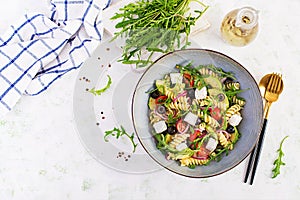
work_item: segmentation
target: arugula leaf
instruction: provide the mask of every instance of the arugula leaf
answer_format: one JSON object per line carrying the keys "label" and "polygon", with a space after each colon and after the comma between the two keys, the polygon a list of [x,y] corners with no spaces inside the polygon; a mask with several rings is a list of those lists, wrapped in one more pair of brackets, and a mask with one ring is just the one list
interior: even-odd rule
{"label": "arugula leaf", "polygon": [[[233,89],[225,90],[224,92],[226,95],[230,103],[234,102],[233,101],[234,96],[236,97],[237,95],[248,90],[250,90],[250,88],[246,88],[248,89],[242,89],[244,90],[238,89],[239,90]],[[238,98],[243,100],[245,100],[241,97]]]}
{"label": "arugula leaf", "polygon": [[283,150],[282,152],[282,147],[283,143],[288,136],[285,136],[282,140],[280,144],[280,146],[278,150],[277,149],[278,154],[278,158],[274,161],[273,165],[275,165],[275,168],[272,170],[273,174],[272,178],[273,178],[277,177],[280,173],[280,167],[286,164],[282,161],[282,157],[284,156]]}
{"label": "arugula leaf", "polygon": [[108,81],[106,85],[106,86],[101,89],[95,90],[95,88],[93,88],[89,90],[88,91],[96,96],[96,95],[100,95],[108,89],[112,83],[111,77],[108,75],[107,74],[108,80]]}
{"label": "arugula leaf", "polygon": [[176,149],[171,147],[165,142],[165,138],[163,134],[155,134],[154,136],[157,141],[157,148],[160,150],[165,151],[163,150],[168,150],[169,152],[176,153],[179,151],[177,150]]}
{"label": "arugula leaf", "polygon": [[133,133],[130,135],[127,133],[123,127],[122,125],[121,128],[122,129],[115,127],[114,128],[114,129],[107,131],[105,131],[104,139],[107,143],[108,141],[107,137],[110,136],[116,137],[116,139],[120,139],[118,138],[124,135],[129,138],[133,146],[133,153],[135,152],[137,145],[134,141],[134,133]]}
{"label": "arugula leaf", "polygon": [[[229,152],[229,146],[226,147],[222,149],[217,149],[215,150],[216,154],[212,154],[211,153],[209,162],[213,160],[217,161],[218,162],[221,160],[222,156],[222,155],[225,151],[225,155],[227,156]],[[207,164],[209,164],[208,162]]]}

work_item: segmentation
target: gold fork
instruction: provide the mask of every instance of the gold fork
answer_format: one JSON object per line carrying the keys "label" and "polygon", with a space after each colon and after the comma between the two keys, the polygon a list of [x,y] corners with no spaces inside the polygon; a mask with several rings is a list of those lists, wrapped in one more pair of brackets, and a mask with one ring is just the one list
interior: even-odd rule
{"label": "gold fork", "polygon": [[266,99],[266,103],[264,111],[264,118],[266,119],[268,118],[269,110],[270,107],[273,102],[277,101],[279,96],[281,93],[283,89],[283,86],[282,75],[280,74],[273,73],[270,78],[269,81],[264,97]]}
{"label": "gold fork", "polygon": [[[261,150],[264,137],[264,135],[268,119],[269,110],[272,103],[278,100],[278,98],[281,93],[283,89],[283,85],[282,76],[281,74],[272,73],[267,83],[265,92],[264,97],[266,101],[264,111],[264,121],[261,133],[259,137],[259,140],[257,144],[251,154],[248,165],[245,178],[244,181],[246,183],[252,167],[252,172],[250,181],[250,185],[254,184],[253,183],[256,170]],[[254,161],[252,161],[254,156],[255,156]]]}

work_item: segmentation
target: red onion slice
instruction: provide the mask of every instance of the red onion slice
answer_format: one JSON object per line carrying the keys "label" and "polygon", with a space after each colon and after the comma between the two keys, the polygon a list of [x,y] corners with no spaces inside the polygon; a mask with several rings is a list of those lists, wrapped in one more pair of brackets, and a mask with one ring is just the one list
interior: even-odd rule
{"label": "red onion slice", "polygon": [[185,96],[187,95],[187,91],[185,89],[183,92],[179,94],[174,98],[173,102],[176,102],[180,97]]}

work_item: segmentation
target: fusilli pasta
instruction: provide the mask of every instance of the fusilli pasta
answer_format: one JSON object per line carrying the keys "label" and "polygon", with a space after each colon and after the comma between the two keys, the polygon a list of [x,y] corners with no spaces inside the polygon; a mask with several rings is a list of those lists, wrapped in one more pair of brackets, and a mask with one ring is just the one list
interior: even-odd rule
{"label": "fusilli pasta", "polygon": [[204,99],[193,99],[192,104],[198,106],[196,107],[201,107],[209,105],[212,101],[212,98],[208,96]]}
{"label": "fusilli pasta", "polygon": [[181,166],[185,166],[200,165],[204,165],[208,163],[210,161],[207,159],[202,160],[200,159],[196,159],[191,157],[189,158],[185,158],[180,160],[181,164]]}
{"label": "fusilli pasta", "polygon": [[245,101],[244,99],[236,96],[233,96],[232,98],[232,102],[235,104],[237,104],[241,106],[244,106],[246,102]]}
{"label": "fusilli pasta", "polygon": [[210,69],[207,68],[207,67],[203,67],[199,69],[199,73],[200,71],[201,75],[206,76],[207,75],[218,78],[218,74],[217,74]]}
{"label": "fusilli pasta", "polygon": [[229,82],[225,83],[225,88],[229,90],[239,90],[240,88],[240,83],[238,82]]}
{"label": "fusilli pasta", "polygon": [[151,110],[149,115],[150,123],[151,124],[155,124],[153,123],[157,122],[161,120],[161,117],[158,116],[154,111],[153,109],[152,112]]}
{"label": "fusilli pasta", "polygon": [[230,117],[235,114],[239,111],[241,110],[241,106],[237,104],[235,104],[231,106],[227,111],[225,115],[226,115],[226,120],[229,120]]}
{"label": "fusilli pasta", "polygon": [[187,111],[189,109],[190,105],[188,101],[188,99],[185,95],[184,97],[179,97],[175,102],[171,102],[169,105],[170,108],[173,109]]}
{"label": "fusilli pasta", "polygon": [[177,145],[185,141],[189,136],[189,134],[175,134],[172,138],[172,140],[169,144],[170,147],[175,148],[176,148]]}
{"label": "fusilli pasta", "polygon": [[203,118],[204,122],[211,126],[211,127],[216,128],[220,126],[219,122],[215,119],[210,116],[211,115],[205,114],[204,113]]}
{"label": "fusilli pasta", "polygon": [[218,138],[219,141],[222,146],[226,148],[229,144],[228,140],[227,139],[223,133],[222,132],[218,132],[217,134]]}

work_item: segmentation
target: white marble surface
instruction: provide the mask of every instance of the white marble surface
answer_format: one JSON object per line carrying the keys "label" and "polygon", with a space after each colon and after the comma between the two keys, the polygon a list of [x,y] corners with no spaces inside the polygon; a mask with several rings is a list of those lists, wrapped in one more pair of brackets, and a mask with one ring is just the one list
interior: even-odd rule
{"label": "white marble surface", "polygon": [[[41,199],[72,199],[76,200],[121,199],[265,199],[299,199],[300,193],[300,175],[298,154],[300,150],[300,126],[298,122],[300,115],[299,108],[297,104],[300,94],[300,84],[299,80],[300,68],[300,33],[299,14],[300,1],[296,0],[280,1],[281,0],[266,1],[254,0],[250,1],[242,0],[237,1],[207,0],[210,9],[206,16],[211,24],[211,28],[196,35],[196,40],[202,47],[217,50],[231,56],[245,66],[253,75],[257,81],[265,74],[273,71],[283,73],[285,88],[278,102],[272,105],[262,153],[254,185],[250,186],[242,182],[245,171],[246,160],[230,171],[215,177],[203,179],[191,179],[179,176],[163,170],[148,174],[136,175],[117,172],[104,166],[93,159],[80,142],[74,126],[72,100],[74,85],[78,71],[71,72],[53,85],[44,93],[34,97],[23,97],[12,111],[0,120],[0,199],[20,199],[24,200]],[[249,4],[260,11],[260,32],[255,41],[246,47],[233,47],[226,44],[220,38],[219,27],[223,16],[232,9],[240,7]],[[47,0],[36,1],[32,0],[19,0],[5,1],[0,8],[0,34],[21,15],[33,11],[47,12]],[[277,155],[276,151],[280,141],[285,135],[290,135],[284,144],[286,166],[282,167],[280,175],[275,179],[271,179],[272,164]]]}

